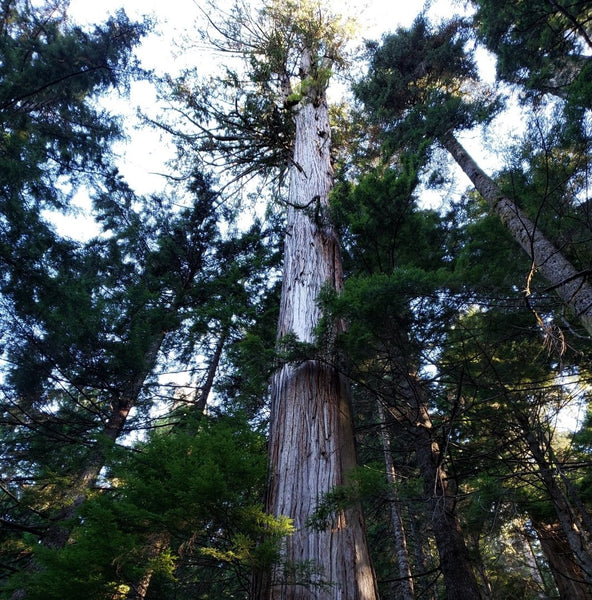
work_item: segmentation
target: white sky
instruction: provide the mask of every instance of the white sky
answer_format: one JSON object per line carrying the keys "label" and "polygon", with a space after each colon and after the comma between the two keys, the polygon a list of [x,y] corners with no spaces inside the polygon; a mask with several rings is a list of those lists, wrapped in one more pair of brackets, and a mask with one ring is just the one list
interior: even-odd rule
{"label": "white sky", "polygon": [[[71,0],[69,13],[72,19],[82,24],[103,23],[120,8],[124,9],[131,19],[141,19],[144,15],[153,18],[156,22],[155,32],[148,36],[137,51],[143,65],[159,73],[174,72],[176,65],[183,63],[183,57],[178,56],[179,49],[175,46],[185,35],[191,33],[198,18],[203,24],[203,15],[198,7],[206,5],[204,0]],[[383,33],[394,30],[400,26],[408,26],[424,7],[424,0],[342,0],[338,5],[344,7],[344,11],[355,15],[361,24],[362,37],[369,39],[379,39]],[[121,166],[122,172],[139,193],[148,193],[161,187],[162,179],[153,172],[163,172],[163,148],[150,132],[134,130],[133,135],[133,152],[128,152]],[[153,94],[149,86],[145,84],[135,86],[129,99],[124,103],[114,103],[113,109],[130,110],[134,113],[137,108],[149,108],[153,100]],[[440,16],[452,16],[452,6],[462,4],[457,0],[430,0],[430,13]],[[200,54],[195,68],[204,69],[203,61],[209,59]],[[128,124],[132,123],[134,117],[129,117]]]}
{"label": "white sky", "polygon": [[[103,22],[120,8],[124,9],[130,18],[137,19],[147,16],[155,19],[157,32],[146,39],[139,53],[146,66],[161,69],[174,61],[174,44],[182,37],[184,32],[191,32],[198,18],[203,24],[203,17],[199,7],[205,7],[205,0],[71,0],[69,13],[73,19],[81,23],[89,24]],[[425,0],[342,0],[336,3],[344,13],[354,15],[360,24],[362,37],[370,39],[379,39],[383,33],[394,30],[400,26],[409,26],[424,6]],[[430,14],[439,17],[453,15],[455,5],[462,11],[462,0],[428,0],[430,7]],[[228,3],[228,0],[222,0],[220,4]]]}
{"label": "white sky", "polygon": [[[187,59],[196,61],[196,68],[201,71],[208,70],[208,55],[203,53],[179,57],[179,45],[185,35],[191,36],[197,21],[203,22],[203,15],[199,7],[206,5],[204,0],[70,0],[69,16],[75,21],[85,25],[104,22],[121,7],[132,20],[140,20],[145,16],[152,18],[156,23],[154,30],[144,41],[136,53],[145,68],[153,69],[160,74],[169,72],[174,73],[178,66],[187,64]],[[172,152],[154,132],[145,127],[138,128],[135,116],[137,110],[149,111],[154,105],[154,91],[147,82],[133,84],[130,97],[125,99],[112,97],[106,103],[115,113],[128,114],[125,118],[131,143],[120,147],[121,160],[119,166],[122,173],[138,194],[156,193],[164,187],[165,179],[159,174],[167,171],[164,162],[172,156]],[[361,37],[367,39],[378,39],[386,32],[393,31],[400,26],[409,26],[425,5],[423,0],[335,0],[345,13],[356,15],[361,27]],[[88,227],[80,228],[83,217],[81,213],[78,217],[57,215],[52,218],[61,234],[82,238],[98,233],[98,229],[89,232]],[[438,18],[452,16],[455,5],[462,12],[462,0],[430,0],[430,14]],[[81,211],[88,214],[89,200],[81,195],[78,199]],[[223,4],[232,0],[220,0]]]}
{"label": "white sky", "polygon": [[[92,23],[104,21],[110,14],[114,14],[118,8],[124,8],[130,18],[139,18],[145,15],[152,15],[169,28],[182,30],[189,26],[199,14],[199,6],[205,6],[205,1],[195,0],[142,0],[71,0],[70,11],[71,16],[80,22]],[[355,0],[348,2],[341,2],[341,5],[353,6],[353,12],[359,16],[361,22],[368,25],[379,34],[384,31],[395,28],[400,25],[409,25],[422,8],[425,0]],[[434,9],[445,15],[455,0],[437,0],[430,3]]]}

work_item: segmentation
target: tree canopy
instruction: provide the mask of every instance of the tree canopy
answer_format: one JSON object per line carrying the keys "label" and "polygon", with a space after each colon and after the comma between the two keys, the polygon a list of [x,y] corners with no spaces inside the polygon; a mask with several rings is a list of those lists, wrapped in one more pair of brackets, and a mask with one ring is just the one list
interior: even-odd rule
{"label": "tree canopy", "polygon": [[[132,21],[122,9],[102,23],[80,26],[71,19],[67,0],[5,0],[0,12],[0,599],[122,600],[236,598],[247,600],[419,600],[423,598],[458,600],[588,600],[592,597],[591,392],[592,254],[590,89],[591,2],[471,0],[460,14],[441,18],[428,5],[407,27],[392,23],[379,41],[361,41],[353,19],[316,0],[204,3],[178,49],[207,48],[217,66],[187,65],[158,76],[142,67],[138,50],[155,23]],[[140,115],[141,127],[156,133],[175,153],[162,168],[164,186],[142,195],[119,169],[127,118],[108,98],[125,95],[138,84],[154,89],[159,103]],[[56,225],[56,215],[68,215],[82,230],[89,219],[95,233],[69,235]],[[495,76],[484,78],[482,55],[495,60]],[[80,197],[88,198],[87,216],[77,213]]]}

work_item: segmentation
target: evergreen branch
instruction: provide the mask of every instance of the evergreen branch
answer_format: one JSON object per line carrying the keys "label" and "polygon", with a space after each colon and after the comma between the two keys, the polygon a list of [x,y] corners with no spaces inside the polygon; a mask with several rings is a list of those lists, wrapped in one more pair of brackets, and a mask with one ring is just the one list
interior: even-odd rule
{"label": "evergreen branch", "polygon": [[96,71],[105,70],[112,72],[112,69],[106,65],[100,65],[90,68],[90,67],[83,70],[67,74],[54,80],[50,81],[34,90],[11,99],[0,104],[0,109],[5,110],[17,104],[22,101],[40,94],[48,89],[59,85],[70,79]]}
{"label": "evergreen branch", "polygon": [[38,536],[42,536],[46,530],[48,526],[34,527],[13,522],[6,519],[0,516],[0,523],[9,529],[20,531],[28,533],[32,533]]}

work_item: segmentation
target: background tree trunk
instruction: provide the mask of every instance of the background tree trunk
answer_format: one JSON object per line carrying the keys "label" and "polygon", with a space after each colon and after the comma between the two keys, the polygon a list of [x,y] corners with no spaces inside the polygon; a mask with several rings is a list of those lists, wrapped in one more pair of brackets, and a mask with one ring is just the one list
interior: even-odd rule
{"label": "background tree trunk", "polygon": [[382,403],[378,400],[377,405],[378,416],[381,424],[380,432],[385,464],[386,475],[390,491],[389,495],[391,523],[398,566],[398,581],[394,582],[393,587],[395,597],[401,600],[414,600],[414,586],[407,547],[406,534],[401,511],[401,505],[397,491],[397,477],[392,454],[389,435],[385,422],[386,415]]}
{"label": "background tree trunk", "polygon": [[429,546],[428,532],[425,526],[426,517],[424,504],[419,502],[414,506],[410,506],[409,525],[409,538],[412,544],[414,561],[416,573],[414,584],[414,588],[418,597],[427,600],[435,600],[434,584],[429,580],[429,565],[426,554],[426,550]]}
{"label": "background tree trunk", "polygon": [[472,567],[468,551],[458,518],[455,513],[455,499],[450,490],[450,484],[444,466],[444,458],[438,443],[434,438],[432,423],[427,408],[423,386],[417,376],[410,374],[404,384],[410,410],[408,417],[414,426],[413,436],[417,465],[422,477],[428,512],[440,560],[440,565],[444,578],[447,600],[478,600],[481,595]]}
{"label": "background tree trunk", "polygon": [[440,141],[450,153],[515,239],[532,260],[534,266],[543,276],[567,306],[571,307],[589,334],[592,335],[592,288],[586,280],[551,242],[547,240],[536,226],[520,208],[510,199],[504,196],[493,180],[484,173],[451,132],[441,137]]}
{"label": "background tree trunk", "polygon": [[547,460],[544,449],[535,432],[526,421],[522,420],[525,438],[532,457],[538,468],[537,475],[546,488],[550,500],[555,510],[558,520],[562,527],[567,541],[581,569],[583,579],[592,587],[592,547],[590,536],[576,508],[567,496],[557,480],[557,468]]}
{"label": "background tree trunk", "polygon": [[77,476],[73,484],[71,501],[68,505],[61,508],[41,539],[44,546],[57,549],[63,548],[66,544],[70,535],[71,527],[69,522],[75,515],[77,510],[86,500],[89,490],[94,486],[105,463],[106,453],[116,442],[122,432],[132,407],[136,404],[146,379],[154,366],[164,338],[164,333],[158,333],[151,342],[143,358],[143,364],[123,392],[112,400],[109,417],[103,428],[100,438],[91,449],[84,468]]}
{"label": "background tree trunk", "polygon": [[545,523],[540,520],[531,517],[531,521],[540,543],[559,593],[559,599],[564,600],[592,600],[592,589],[584,580],[582,570],[574,559],[573,553],[563,530],[559,522]]}

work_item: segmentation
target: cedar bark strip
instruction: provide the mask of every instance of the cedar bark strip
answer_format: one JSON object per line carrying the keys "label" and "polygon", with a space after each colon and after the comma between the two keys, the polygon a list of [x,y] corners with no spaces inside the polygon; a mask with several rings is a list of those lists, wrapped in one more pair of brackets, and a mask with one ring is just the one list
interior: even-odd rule
{"label": "cedar bark strip", "polygon": [[[348,383],[335,367],[315,359],[303,363],[283,365],[272,379],[272,394],[270,444],[271,475],[268,496],[268,510],[275,516],[286,515],[293,519],[295,532],[286,539],[282,552],[282,564],[276,568],[265,595],[269,600],[290,600],[314,598],[318,600],[375,600],[378,596],[365,536],[365,529],[361,510],[357,505],[338,512],[326,529],[318,531],[306,525],[320,499],[334,487],[347,483],[347,474],[356,464],[356,458]],[[323,286],[328,285],[339,290],[342,284],[342,266],[337,236],[324,217],[332,184],[329,115],[323,90],[313,96],[304,99],[295,110],[296,133],[291,173],[284,261],[284,272],[278,332],[279,340],[286,334],[294,334],[300,342],[313,342],[315,329],[321,316],[317,298]]]}
{"label": "cedar bark strip", "polygon": [[504,196],[499,188],[491,178],[484,173],[451,132],[441,137],[441,142],[475,186],[479,192],[530,258],[535,266],[567,306],[571,307],[588,333],[592,336],[592,287],[586,280],[551,242],[547,240],[536,226],[522,210],[510,199]]}

